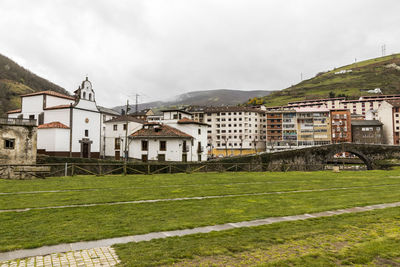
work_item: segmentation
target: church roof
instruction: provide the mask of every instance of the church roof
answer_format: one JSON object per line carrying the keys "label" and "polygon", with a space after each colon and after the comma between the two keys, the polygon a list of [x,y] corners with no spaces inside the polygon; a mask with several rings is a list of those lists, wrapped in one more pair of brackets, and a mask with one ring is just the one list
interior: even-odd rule
{"label": "church roof", "polygon": [[11,110],[5,113],[8,113],[6,114],[20,113],[21,111],[21,109],[14,109],[16,110]]}
{"label": "church roof", "polygon": [[71,100],[75,100],[75,98],[74,97],[63,94],[53,91],[42,91],[38,92],[31,93],[25,94],[20,96],[23,97],[33,96],[40,95],[49,95],[53,96],[67,99]]}
{"label": "church roof", "polygon": [[47,110],[60,109],[68,108],[72,106],[71,104],[66,104],[68,105],[60,105],[48,107],[44,108],[44,110]]}
{"label": "church roof", "polygon": [[61,123],[62,122],[54,121],[56,122],[52,122],[44,124],[38,126],[38,129],[47,129],[56,128],[65,129],[69,129],[69,127]]}

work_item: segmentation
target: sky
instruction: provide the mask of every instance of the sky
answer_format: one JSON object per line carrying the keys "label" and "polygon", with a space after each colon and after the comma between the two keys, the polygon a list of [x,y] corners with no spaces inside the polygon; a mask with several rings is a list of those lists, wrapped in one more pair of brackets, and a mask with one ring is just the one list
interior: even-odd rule
{"label": "sky", "polygon": [[304,80],[313,77],[316,73],[358,61],[382,55],[382,45],[386,46],[386,55],[400,52],[400,0],[394,0],[244,0],[16,0],[0,0],[0,53],[12,59],[24,67],[72,92],[77,88],[87,74],[92,83],[98,104],[110,107],[123,104],[128,98],[132,104],[137,93],[141,102],[170,99],[174,96],[192,91],[218,89],[263,90],[279,90],[300,82],[302,76]]}

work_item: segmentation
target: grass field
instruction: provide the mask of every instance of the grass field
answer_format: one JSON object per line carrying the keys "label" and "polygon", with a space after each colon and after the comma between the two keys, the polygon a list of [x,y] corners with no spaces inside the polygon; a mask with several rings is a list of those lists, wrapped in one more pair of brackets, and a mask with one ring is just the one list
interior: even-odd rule
{"label": "grass field", "polygon": [[[334,173],[327,171],[322,172],[254,173],[211,173],[115,176],[86,176],[51,178],[43,180],[0,180],[0,210],[10,210],[0,213],[0,251],[4,251],[85,240],[92,240],[129,235],[251,220],[268,217],[292,215],[389,202],[400,202],[400,168],[389,171],[367,171]],[[342,242],[354,249],[362,245],[371,246],[371,255],[375,255],[375,237],[379,235],[383,250],[398,255],[389,248],[398,245],[399,226],[397,222],[400,209],[393,208],[387,210],[317,219],[301,222],[281,223],[273,225],[177,238],[117,246],[121,259],[129,265],[145,265],[170,264],[178,262],[183,265],[212,265],[214,261],[218,265],[225,261],[234,266],[247,261],[252,265],[265,260],[262,255],[275,255],[270,262],[286,264],[308,263],[316,257],[322,262],[334,262],[361,261],[341,248],[336,252],[329,247],[332,242]],[[171,199],[161,202],[110,205],[106,203],[157,199]],[[95,206],[45,209],[50,206],[100,204]],[[207,199],[174,200],[175,197],[219,196]],[[22,208],[45,208],[20,212],[10,211]],[[349,235],[341,235],[341,229],[349,229]],[[369,262],[376,261],[376,256],[368,256]],[[311,190],[307,192],[294,192],[299,190]],[[323,246],[315,248],[321,241]],[[391,256],[392,261],[398,256]],[[361,237],[353,239],[352,235]]]}

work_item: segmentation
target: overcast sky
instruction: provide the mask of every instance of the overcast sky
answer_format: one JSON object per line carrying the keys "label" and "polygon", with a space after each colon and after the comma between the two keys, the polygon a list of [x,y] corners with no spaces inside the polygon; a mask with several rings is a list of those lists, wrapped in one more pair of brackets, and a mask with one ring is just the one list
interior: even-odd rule
{"label": "overcast sky", "polygon": [[140,101],[164,100],[174,95],[192,91],[224,88],[250,90],[257,89],[278,90],[300,82],[300,72],[307,79],[319,72],[354,62],[355,58],[359,60],[381,56],[381,45],[386,44],[386,54],[400,53],[400,0],[284,0],[81,0],[0,0],[0,53],[11,58],[24,67],[72,92],[88,74],[95,90],[98,104],[109,106],[123,104],[129,97],[133,102],[135,93],[142,94]]}

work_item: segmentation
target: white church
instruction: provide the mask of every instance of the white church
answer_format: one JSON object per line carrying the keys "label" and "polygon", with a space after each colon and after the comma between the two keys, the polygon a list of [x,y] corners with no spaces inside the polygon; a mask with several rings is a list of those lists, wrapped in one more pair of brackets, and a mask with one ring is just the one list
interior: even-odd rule
{"label": "white church", "polygon": [[118,112],[96,106],[95,93],[90,82],[87,77],[75,92],[75,96],[73,97],[51,91],[45,91],[27,94],[21,96],[21,109],[8,112],[8,117],[13,118],[36,119],[38,124],[37,143],[38,153],[54,156],[69,157],[98,158],[102,156],[105,150],[104,138],[103,137],[105,129],[104,122],[118,116]]}

